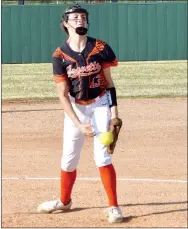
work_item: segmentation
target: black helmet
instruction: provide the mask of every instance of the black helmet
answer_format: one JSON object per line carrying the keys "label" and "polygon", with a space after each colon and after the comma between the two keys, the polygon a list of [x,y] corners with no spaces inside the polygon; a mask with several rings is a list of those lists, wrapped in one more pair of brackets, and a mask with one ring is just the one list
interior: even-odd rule
{"label": "black helmet", "polygon": [[63,21],[67,21],[68,19],[68,15],[72,13],[85,13],[86,15],[87,21],[88,23],[88,14],[89,14],[87,10],[81,7],[81,6],[77,4],[72,6],[71,6],[66,9],[62,16]]}
{"label": "black helmet", "polygon": [[[85,13],[86,15],[86,19],[88,24],[88,15],[89,15],[88,11],[80,6],[81,5],[76,4],[76,5],[71,6],[66,9],[62,16],[62,18],[61,22],[65,21],[66,23],[68,20],[68,15],[72,13]],[[63,25],[64,32],[65,31],[68,35],[68,31],[67,28]]]}

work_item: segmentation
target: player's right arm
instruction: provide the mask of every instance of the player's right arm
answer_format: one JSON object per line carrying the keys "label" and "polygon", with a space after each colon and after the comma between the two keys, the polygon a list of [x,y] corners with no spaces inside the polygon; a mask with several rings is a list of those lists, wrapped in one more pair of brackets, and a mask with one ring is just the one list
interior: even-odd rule
{"label": "player's right arm", "polygon": [[69,88],[67,84],[67,81],[64,81],[56,84],[59,98],[63,106],[64,110],[67,114],[72,120],[75,124],[85,136],[94,136],[94,133],[92,129],[91,124],[85,124],[81,123],[73,109],[69,98],[68,91],[69,93]]}
{"label": "player's right arm", "polygon": [[68,87],[66,79],[65,81],[57,83],[56,84],[58,95],[62,105],[63,105],[64,110],[67,114],[70,117],[77,127],[79,127],[81,123],[73,109],[68,95],[69,88]]}
{"label": "player's right arm", "polygon": [[74,123],[80,130],[84,135],[89,136],[94,136],[94,133],[90,124],[85,124],[81,123],[73,108],[69,98],[69,94],[68,78],[66,70],[66,68],[62,63],[62,53],[60,49],[61,48],[57,48],[53,55],[52,61],[53,67],[54,80],[56,83],[56,85],[58,93],[59,98],[63,106],[63,108],[66,113],[71,119]]}

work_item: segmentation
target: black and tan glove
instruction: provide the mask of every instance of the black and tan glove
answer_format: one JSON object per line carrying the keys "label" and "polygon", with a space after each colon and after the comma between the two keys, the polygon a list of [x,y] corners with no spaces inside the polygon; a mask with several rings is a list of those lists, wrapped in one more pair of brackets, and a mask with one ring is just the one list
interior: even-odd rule
{"label": "black and tan glove", "polygon": [[113,142],[108,146],[107,150],[109,154],[113,154],[116,144],[117,140],[118,140],[118,136],[120,132],[120,130],[122,126],[122,120],[119,118],[115,118],[111,120],[110,123],[109,127],[109,131],[112,132],[113,136]]}

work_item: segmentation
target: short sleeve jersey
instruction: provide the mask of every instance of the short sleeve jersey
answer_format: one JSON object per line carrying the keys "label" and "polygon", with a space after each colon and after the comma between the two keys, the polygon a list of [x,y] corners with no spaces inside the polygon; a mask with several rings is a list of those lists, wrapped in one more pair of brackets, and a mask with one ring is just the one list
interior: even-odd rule
{"label": "short sleeve jersey", "polygon": [[107,86],[107,82],[104,76],[103,69],[113,66],[117,66],[118,61],[113,51],[109,45],[103,41],[88,37],[86,45],[84,49],[81,53],[73,51],[70,47],[66,41],[62,46],[57,48],[53,54],[52,58],[53,70],[54,79],[56,83],[62,82],[66,80],[68,82],[70,95],[75,98],[86,101],[95,98],[101,94],[105,90]]}

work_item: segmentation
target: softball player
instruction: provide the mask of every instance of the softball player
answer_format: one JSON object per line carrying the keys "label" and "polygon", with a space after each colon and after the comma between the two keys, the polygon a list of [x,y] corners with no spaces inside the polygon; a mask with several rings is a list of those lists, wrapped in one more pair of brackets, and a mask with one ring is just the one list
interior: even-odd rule
{"label": "softball player", "polygon": [[112,157],[108,152],[106,147],[100,143],[98,137],[100,133],[108,131],[110,120],[118,117],[116,91],[111,77],[110,66],[117,66],[117,60],[115,55],[110,46],[106,43],[100,40],[92,38],[87,36],[88,18],[88,11],[77,4],[68,8],[63,15],[61,23],[62,27],[68,35],[68,39],[64,44],[57,48],[53,55],[53,69],[54,79],[56,83],[59,98],[63,106],[65,115],[64,121],[63,148],[63,153],[61,163],[61,194],[59,200],[45,202],[39,205],[37,209],[38,212],[49,213],[59,210],[67,210],[71,208],[72,202],[71,197],[72,189],[76,179],[76,169],[79,162],[80,154],[84,140],[84,136],[89,136],[94,138],[94,159],[99,170],[102,182],[108,198],[108,206],[107,210],[108,216],[108,221],[112,223],[121,222],[123,219],[122,213],[118,205],[116,189],[116,173],[112,163]]}

